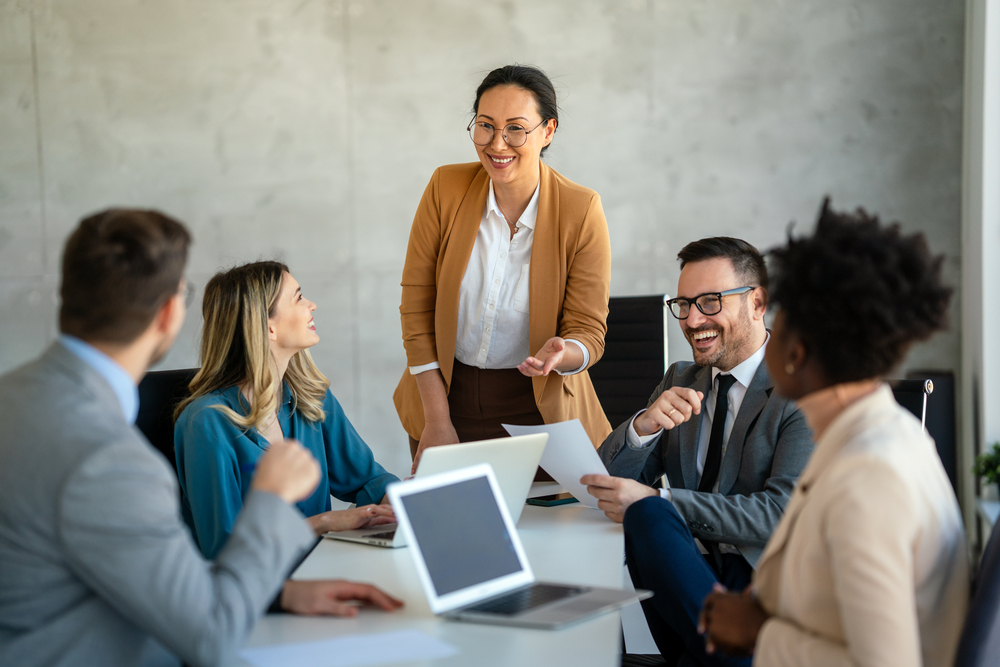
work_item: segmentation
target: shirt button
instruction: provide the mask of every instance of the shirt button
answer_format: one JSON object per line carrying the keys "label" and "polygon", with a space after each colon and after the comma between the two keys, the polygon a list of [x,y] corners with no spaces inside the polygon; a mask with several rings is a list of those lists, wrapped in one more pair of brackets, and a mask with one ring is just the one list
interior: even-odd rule
{"label": "shirt button", "polygon": [[506,257],[506,253],[504,252],[503,251],[500,255],[500,258],[503,259]]}
{"label": "shirt button", "polygon": [[490,309],[493,309],[494,308],[494,304],[492,303],[490,303],[489,306]]}
{"label": "shirt button", "polygon": [[500,280],[499,279],[495,279],[494,282],[494,284],[500,284]]}
{"label": "shirt button", "polygon": [[486,327],[485,330],[487,333],[490,332],[490,327]]}

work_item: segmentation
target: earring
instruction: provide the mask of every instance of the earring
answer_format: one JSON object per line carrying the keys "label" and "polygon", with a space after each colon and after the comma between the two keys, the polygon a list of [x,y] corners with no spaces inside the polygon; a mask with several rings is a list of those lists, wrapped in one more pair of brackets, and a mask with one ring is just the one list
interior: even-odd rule
{"label": "earring", "polygon": [[788,363],[787,363],[784,369],[786,373],[786,374],[790,376],[794,374],[796,369],[794,365],[790,362]]}

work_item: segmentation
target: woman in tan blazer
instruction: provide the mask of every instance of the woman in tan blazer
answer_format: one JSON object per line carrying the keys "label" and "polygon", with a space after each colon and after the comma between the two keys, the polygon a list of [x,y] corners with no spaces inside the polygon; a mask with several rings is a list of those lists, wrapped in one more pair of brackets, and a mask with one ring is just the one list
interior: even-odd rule
{"label": "woman in tan blazer", "polygon": [[968,602],[968,572],[962,523],[956,500],[933,444],[914,417],[898,405],[882,378],[901,361],[912,342],[924,339],[944,326],[951,290],[940,283],[941,256],[931,257],[922,234],[901,237],[898,225],[883,226],[860,210],[854,215],[835,215],[825,204],[814,237],[794,240],[772,254],[779,266],[770,297],[780,308],[765,358],[777,391],[796,400],[816,436],[816,446],[780,522],[758,563],[754,584],[743,596],[717,591],[706,597],[701,616],[708,646],[735,654],[753,653],[755,665],[930,667],[952,665]]}
{"label": "woman in tan blazer", "polygon": [[426,447],[507,435],[500,423],[539,424],[579,418],[596,447],[611,430],[586,371],[603,353],[610,279],[610,243],[599,195],[564,178],[539,159],[557,131],[558,116],[553,85],[540,69],[511,65],[492,71],[478,88],[469,130],[480,162],[441,167],[435,171],[420,202],[412,226],[402,280],[401,321],[408,366],[393,397],[403,428],[409,433],[415,469],[420,452]]}

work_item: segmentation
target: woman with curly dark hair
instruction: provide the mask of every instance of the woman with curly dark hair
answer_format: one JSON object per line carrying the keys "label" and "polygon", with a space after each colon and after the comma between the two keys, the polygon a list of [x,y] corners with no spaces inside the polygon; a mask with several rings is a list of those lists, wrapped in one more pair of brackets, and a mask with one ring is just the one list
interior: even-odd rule
{"label": "woman with curly dark hair", "polygon": [[716,589],[704,602],[701,624],[710,650],[753,655],[755,665],[952,665],[965,614],[968,595],[968,571],[962,523],[956,500],[933,444],[916,419],[897,404],[883,378],[900,363],[913,342],[923,340],[946,325],[951,289],[940,282],[942,256],[931,256],[922,234],[902,235],[898,224],[883,225],[860,209],[854,215],[833,213],[825,200],[814,235],[789,239],[787,246],[773,251],[771,302],[780,307],[765,358],[777,392],[796,400],[816,436],[816,447],[779,524],[759,561],[753,586],[740,596]]}

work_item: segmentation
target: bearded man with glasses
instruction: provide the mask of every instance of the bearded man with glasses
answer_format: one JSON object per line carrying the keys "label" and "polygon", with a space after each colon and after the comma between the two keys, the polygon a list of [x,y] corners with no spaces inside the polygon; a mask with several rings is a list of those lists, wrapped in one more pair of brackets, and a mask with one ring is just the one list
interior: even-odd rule
{"label": "bearded man with glasses", "polygon": [[795,481],[809,457],[813,446],[810,430],[794,403],[772,392],[773,384],[763,361],[769,334],[763,322],[767,304],[767,272],[763,257],[751,244],[735,238],[713,237],[690,243],[677,254],[682,266],[676,297],[667,303],[692,348],[694,362],[673,363],[643,410],[615,429],[598,450],[611,475],[588,475],[581,479],[609,517],[624,524],[627,564],[635,587],[654,590],[654,597],[641,602],[649,627],[666,664],[750,665],[749,659],[707,654],[696,625],[701,602],[717,584],[740,591],[750,583],[754,566],[788,502]]}

